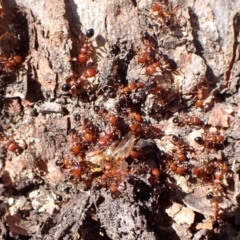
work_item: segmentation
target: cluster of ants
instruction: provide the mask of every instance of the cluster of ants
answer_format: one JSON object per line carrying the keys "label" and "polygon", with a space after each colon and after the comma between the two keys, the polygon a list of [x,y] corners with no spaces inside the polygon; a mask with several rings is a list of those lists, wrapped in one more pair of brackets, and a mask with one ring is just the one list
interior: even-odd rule
{"label": "cluster of ants", "polygon": [[[133,186],[140,175],[147,176],[148,183],[151,187],[153,196],[160,194],[165,179],[172,175],[187,176],[214,186],[212,191],[206,195],[214,208],[214,215],[216,219],[219,215],[219,200],[224,189],[223,182],[229,168],[222,159],[209,159],[208,152],[224,148],[224,137],[218,133],[207,132],[208,126],[204,126],[206,132],[194,139],[197,144],[204,146],[206,158],[199,163],[198,159],[192,162],[190,153],[196,151],[181,136],[171,135],[171,142],[175,148],[170,152],[160,149],[152,139],[161,139],[166,134],[150,122],[146,117],[146,112],[141,108],[147,104],[148,95],[154,95],[153,102],[148,113],[151,117],[167,112],[168,107],[181,99],[178,88],[174,88],[174,76],[178,74],[179,70],[174,61],[160,51],[149,34],[145,31],[142,35],[142,46],[137,57],[137,61],[145,70],[146,80],[128,81],[124,79],[117,82],[113,79],[107,80],[102,90],[109,92],[107,97],[118,99],[114,110],[108,110],[103,106],[95,105],[92,110],[98,120],[102,122],[101,126],[97,125],[92,121],[77,114],[73,117],[79,124],[79,128],[69,130],[69,154],[62,159],[56,161],[56,165],[70,172],[70,176],[76,181],[84,183],[86,188],[108,188],[114,198],[118,197],[121,193],[119,186],[126,181]],[[74,94],[79,87],[82,91],[89,78],[95,77],[98,71],[92,67],[88,68],[80,75],[74,74],[68,78],[62,86],[62,91]],[[167,25],[176,24],[177,20],[174,13],[178,8],[170,9],[155,2],[151,9],[158,18]],[[94,29],[88,29],[77,57],[79,64],[86,64],[91,57],[92,47],[90,39],[94,34]],[[195,128],[204,125],[200,118],[195,116],[186,116],[184,117],[173,117],[172,122],[179,127],[187,126]],[[205,83],[200,83],[194,96],[196,108],[203,109],[206,89]]]}
{"label": "cluster of ants", "polygon": [[3,73],[8,74],[12,72],[14,70],[21,64],[23,60],[21,54],[19,54],[19,45],[17,36],[10,29],[9,25],[11,25],[11,21],[10,23],[11,18],[10,14],[13,14],[13,12],[10,13],[6,11],[6,10],[2,1],[1,0],[0,13],[0,46],[1,50],[0,59],[0,68]]}
{"label": "cluster of ants", "polygon": [[[86,89],[88,83],[88,79],[94,77],[97,73],[97,72],[96,68],[92,67],[87,67],[80,75],[75,73],[71,76],[66,79],[66,83],[62,85],[62,91],[68,92],[69,91],[73,94],[79,93],[79,89]],[[84,65],[89,61],[93,49],[90,41],[89,41],[94,35],[94,29],[88,29],[86,32],[85,38],[83,40],[81,44],[81,47],[78,54],[76,59],[79,64]]]}

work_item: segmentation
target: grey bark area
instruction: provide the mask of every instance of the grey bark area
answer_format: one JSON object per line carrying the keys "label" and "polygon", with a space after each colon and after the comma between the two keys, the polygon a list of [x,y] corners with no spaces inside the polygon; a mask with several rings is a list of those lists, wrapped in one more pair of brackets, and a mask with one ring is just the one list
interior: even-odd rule
{"label": "grey bark area", "polygon": [[[0,0],[0,216],[0,239],[122,239],[126,240],[141,239],[153,240],[158,239],[224,239],[235,240],[240,239],[238,228],[240,224],[240,159],[240,108],[240,0],[229,1],[199,0],[166,0],[160,1],[138,0]],[[87,64],[80,63],[78,57],[87,48]],[[85,32],[94,28],[94,35],[88,39]],[[197,108],[196,103],[202,101],[204,106]],[[140,64],[140,55],[147,58]],[[92,78],[90,70],[94,72]]]}

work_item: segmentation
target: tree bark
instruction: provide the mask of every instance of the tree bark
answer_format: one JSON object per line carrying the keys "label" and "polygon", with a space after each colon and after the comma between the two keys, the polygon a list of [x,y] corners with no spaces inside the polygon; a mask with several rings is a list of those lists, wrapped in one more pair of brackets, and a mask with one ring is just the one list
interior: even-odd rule
{"label": "tree bark", "polygon": [[[239,223],[239,142],[240,137],[238,132],[240,124],[239,106],[240,96],[239,92],[240,60],[239,42],[240,36],[240,1],[187,0],[183,1],[119,0],[40,0],[2,0],[0,23],[1,72],[0,81],[0,108],[1,112],[0,161],[1,180],[0,187],[0,212],[3,217],[0,223],[1,239],[22,239],[26,236],[32,239],[203,239],[238,239],[239,233],[235,230]],[[145,120],[140,126],[150,125],[162,132],[159,136],[135,137],[140,146],[146,140],[153,139],[159,149],[174,157],[158,164],[161,170],[160,194],[152,194],[155,190],[149,182],[149,172],[145,175],[138,172],[145,171],[143,164],[149,165],[152,170],[151,156],[146,156],[144,164],[139,161],[138,170],[133,170],[134,184],[128,183],[127,178],[118,185],[121,195],[114,200],[108,188],[97,190],[83,181],[78,183],[69,180],[69,171],[56,165],[56,161],[70,155],[69,134],[70,129],[85,132],[84,125],[90,119],[93,124],[104,131],[109,131],[109,115],[97,115],[93,108],[97,105],[127,122],[137,122],[135,116],[124,110],[117,111],[120,101],[128,104],[129,99]],[[230,166],[218,186],[215,181],[204,182],[186,172],[195,164],[203,166],[210,159],[219,166]],[[188,146],[188,158],[184,176],[178,175],[169,168],[174,159],[179,142],[174,145],[171,139],[172,135],[181,135]],[[146,75],[146,66],[138,64],[138,56],[143,52],[144,47],[148,50],[154,47],[154,58],[167,59],[155,75]],[[91,67],[97,70],[97,75],[89,79],[87,87],[78,91],[74,87],[68,92],[63,91],[62,87],[72,75],[78,79]],[[206,144],[198,144],[193,140],[197,137],[206,134],[224,135],[225,142],[215,151],[215,146],[211,148]],[[175,116],[198,116],[204,123],[201,127],[189,126],[179,127],[172,123]],[[79,64],[77,58],[85,41],[91,45],[89,52],[90,58],[87,64]],[[144,82],[145,88],[136,94],[122,91],[131,82],[137,83]],[[199,90],[204,89],[204,107],[200,110],[195,107],[196,100],[200,100]],[[220,195],[211,200],[206,198],[207,193],[215,187]],[[7,65],[17,55],[22,55],[22,62],[19,66],[15,61],[13,67]],[[86,41],[86,30],[94,28],[94,36]],[[10,143],[18,143],[18,152],[9,150]],[[153,4],[159,4],[164,10],[152,11]],[[206,173],[213,179],[217,170]],[[150,37],[149,42],[142,36],[146,31]],[[217,197],[222,199],[217,209],[215,202]],[[81,119],[80,124],[74,117],[80,113]],[[154,80],[158,85],[154,88],[150,85]],[[109,97],[113,91],[118,96],[114,98]],[[79,161],[77,156],[73,156],[74,161]],[[122,130],[121,134],[126,135],[127,131]],[[154,97],[157,90],[158,98]],[[219,223],[216,228],[215,221]]]}

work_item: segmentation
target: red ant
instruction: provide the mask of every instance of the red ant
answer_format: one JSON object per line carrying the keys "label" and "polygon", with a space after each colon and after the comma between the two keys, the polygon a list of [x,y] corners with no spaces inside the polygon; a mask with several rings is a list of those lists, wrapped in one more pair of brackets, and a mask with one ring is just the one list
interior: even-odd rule
{"label": "red ant", "polygon": [[182,118],[181,117],[177,117],[173,118],[172,122],[178,124],[182,125],[184,124],[191,125],[201,125],[202,122],[201,122],[200,118],[193,116],[194,117],[187,116]]}
{"label": "red ant", "polygon": [[19,145],[10,137],[5,135],[2,130],[1,128],[0,130],[0,141],[3,141],[4,146],[8,151],[15,152],[19,149]]}
{"label": "red ant", "polygon": [[142,118],[140,114],[135,112],[131,112],[131,109],[127,108],[129,109],[126,109],[126,111],[131,119],[137,122],[141,123],[142,122]]}
{"label": "red ant", "polygon": [[177,22],[176,20],[176,16],[175,18],[174,13],[177,11],[178,7],[179,6],[174,7],[171,11],[167,9],[166,5],[165,7],[157,3],[154,3],[151,8],[154,13],[157,13],[157,16],[163,20],[163,21],[166,25],[170,25],[171,23],[175,23]]}
{"label": "red ant", "polygon": [[159,58],[159,52],[157,52],[150,42],[150,37],[149,33],[145,32],[142,35],[142,37],[144,45],[143,49],[141,50],[139,55],[138,58],[138,63],[143,64],[147,66],[146,71],[146,75],[151,75],[155,73],[157,69],[157,68],[161,69],[161,63],[156,59]]}
{"label": "red ant", "polygon": [[[206,90],[208,90],[208,87],[203,85],[199,87],[197,91],[197,100],[195,104],[197,108],[202,108],[204,105],[204,99],[206,94]],[[204,84],[203,82],[202,84]]]}
{"label": "red ant", "polygon": [[200,144],[204,143],[204,145],[208,148],[218,146],[223,144],[224,140],[224,136],[220,135],[212,134],[209,133],[205,133],[201,135],[204,137],[200,138],[202,137],[197,137],[194,139],[196,142]]}
{"label": "red ant", "polygon": [[186,168],[183,166],[176,163],[176,161],[171,161],[173,162],[169,162],[168,165],[170,170],[174,173],[178,175],[182,175],[181,176],[185,174]]}
{"label": "red ant", "polygon": [[22,57],[19,55],[14,55],[13,57],[8,59],[4,59],[2,62],[4,66],[5,72],[8,73],[10,69],[11,70],[13,69],[17,66],[22,63]]}
{"label": "red ant", "polygon": [[173,142],[177,147],[177,152],[176,150],[177,155],[177,159],[179,163],[182,163],[183,162],[187,159],[186,154],[186,150],[187,146],[184,143],[182,138],[175,135],[173,135],[172,138]]}
{"label": "red ant", "polygon": [[144,45],[143,49],[141,50],[139,55],[138,58],[138,63],[143,64],[149,64],[149,63],[154,61],[152,57],[153,53],[153,48],[149,41],[150,37],[149,33],[148,32],[144,32],[142,35],[142,38]]}
{"label": "red ant", "polygon": [[151,175],[149,179],[148,180],[152,186],[156,185],[158,183],[160,175],[161,175],[161,172],[159,168],[153,167],[155,168],[151,168],[151,172],[150,170]]}
{"label": "red ant", "polygon": [[119,90],[120,95],[121,94],[125,94],[130,92],[136,89],[138,86],[136,83],[132,82],[130,83],[125,87]]}
{"label": "red ant", "polygon": [[77,58],[79,63],[83,64],[87,63],[88,60],[90,56],[90,52],[91,46],[89,40],[94,34],[94,29],[88,29],[86,32],[86,39],[84,40],[82,48],[80,49],[80,53],[79,53]]}
{"label": "red ant", "polygon": [[76,85],[80,85],[84,82],[89,78],[90,78],[94,77],[97,73],[97,70],[95,68],[91,67],[91,68],[86,69],[79,78],[76,79],[75,82]]}
{"label": "red ant", "polygon": [[201,108],[203,107],[204,93],[204,87],[202,87],[199,89],[198,90],[197,96],[196,107]]}
{"label": "red ant", "polygon": [[62,85],[61,89],[63,90],[61,91],[68,92],[74,86],[79,86],[84,83],[85,83],[88,78],[92,78],[93,77],[97,74],[97,70],[94,68],[92,67],[87,69],[81,74],[80,78],[79,76],[78,78],[76,74],[74,74],[66,79],[66,83]]}
{"label": "red ant", "polygon": [[218,201],[217,200],[213,193],[214,192],[211,192],[207,193],[206,197],[209,201],[210,200],[211,203],[213,208],[214,208],[214,219],[216,220],[218,218],[219,214],[219,210],[220,210]]}
{"label": "red ant", "polygon": [[151,64],[146,67],[146,75],[153,75],[155,72],[156,74],[157,68],[162,71],[162,66],[160,62],[158,61],[155,62]]}

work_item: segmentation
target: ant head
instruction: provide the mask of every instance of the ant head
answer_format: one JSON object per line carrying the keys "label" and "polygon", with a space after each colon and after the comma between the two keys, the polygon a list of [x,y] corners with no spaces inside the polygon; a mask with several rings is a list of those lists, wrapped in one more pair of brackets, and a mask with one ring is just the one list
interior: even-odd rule
{"label": "ant head", "polygon": [[94,34],[94,29],[90,28],[92,29],[88,29],[86,32],[86,36],[87,38],[91,38]]}
{"label": "ant head", "polygon": [[150,34],[147,32],[143,32],[142,35],[142,39],[145,40],[149,40],[150,38]]}

